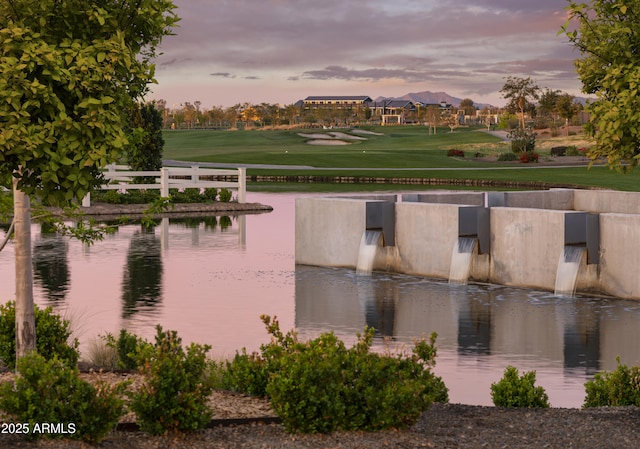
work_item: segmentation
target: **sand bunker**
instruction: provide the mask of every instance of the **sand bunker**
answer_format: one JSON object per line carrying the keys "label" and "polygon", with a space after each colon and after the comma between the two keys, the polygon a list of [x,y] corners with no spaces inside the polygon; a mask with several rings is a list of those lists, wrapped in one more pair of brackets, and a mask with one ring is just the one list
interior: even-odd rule
{"label": "sand bunker", "polygon": [[335,138],[345,140],[367,140],[367,138],[355,136],[341,132],[332,132],[328,134],[330,134]]}
{"label": "sand bunker", "polygon": [[335,138],[331,136],[331,135],[323,133],[315,133],[311,134],[301,133],[296,133],[300,136],[304,138],[315,139],[328,139]]}
{"label": "sand bunker", "polygon": [[366,130],[356,129],[352,129],[354,130],[349,131],[353,134],[371,135],[375,135],[380,136],[384,135],[384,133],[380,133]]}
{"label": "sand bunker", "polygon": [[313,139],[306,142],[307,144],[314,145],[349,145],[350,143],[345,141],[336,139],[335,138],[333,139]]}

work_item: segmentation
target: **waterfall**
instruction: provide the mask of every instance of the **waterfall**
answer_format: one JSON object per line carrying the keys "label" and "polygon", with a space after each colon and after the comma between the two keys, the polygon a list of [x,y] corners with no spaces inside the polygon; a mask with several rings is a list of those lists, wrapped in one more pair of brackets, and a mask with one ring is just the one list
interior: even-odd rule
{"label": "waterfall", "polygon": [[567,296],[571,297],[575,295],[576,282],[581,260],[585,252],[585,248],[581,246],[564,246],[562,253],[560,255],[557,270],[555,288],[555,296]]}
{"label": "waterfall", "polygon": [[465,284],[467,283],[471,266],[471,262],[473,253],[477,239],[474,237],[459,237],[457,241],[454,244],[451,260],[449,279],[449,283],[454,283]]}
{"label": "waterfall", "polygon": [[382,231],[378,230],[365,230],[362,236],[359,249],[358,261],[357,262],[356,273],[360,275],[371,275],[377,250],[381,243]]}

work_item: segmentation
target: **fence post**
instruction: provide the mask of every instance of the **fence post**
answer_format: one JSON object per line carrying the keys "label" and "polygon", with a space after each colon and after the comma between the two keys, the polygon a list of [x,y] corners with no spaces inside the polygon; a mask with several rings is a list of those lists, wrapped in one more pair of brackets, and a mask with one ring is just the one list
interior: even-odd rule
{"label": "fence post", "polygon": [[199,170],[199,166],[197,165],[192,165],[191,167],[192,171],[191,176],[191,181],[195,183],[197,183],[199,180],[199,176],[198,172]]}
{"label": "fence post", "polygon": [[90,207],[91,205],[91,198],[90,193],[87,193],[82,200],[82,207]]}
{"label": "fence post", "polygon": [[246,168],[242,167],[238,167],[238,197],[237,199],[239,204],[244,204],[246,201]]}
{"label": "fence post", "polygon": [[167,167],[162,167],[161,170],[161,177],[160,181],[161,187],[161,197],[169,197],[169,168]]}

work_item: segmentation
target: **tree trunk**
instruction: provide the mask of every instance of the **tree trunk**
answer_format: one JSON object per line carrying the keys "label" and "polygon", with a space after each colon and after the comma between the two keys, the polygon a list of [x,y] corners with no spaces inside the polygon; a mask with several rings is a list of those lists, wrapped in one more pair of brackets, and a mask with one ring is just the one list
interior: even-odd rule
{"label": "tree trunk", "polygon": [[16,317],[16,360],[35,350],[35,323],[33,289],[33,280],[30,209],[30,198],[17,188],[18,179],[13,177],[15,232],[15,271]]}

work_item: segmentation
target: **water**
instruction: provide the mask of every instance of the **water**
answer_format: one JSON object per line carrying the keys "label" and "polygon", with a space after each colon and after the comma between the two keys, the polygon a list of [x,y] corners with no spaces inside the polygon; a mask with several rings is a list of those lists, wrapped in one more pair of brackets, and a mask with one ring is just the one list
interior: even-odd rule
{"label": "water", "polygon": [[[522,371],[537,370],[537,383],[545,388],[554,407],[580,407],[585,397],[584,384],[596,371],[616,369],[616,355],[627,365],[640,365],[640,302],[592,297],[559,298],[548,292],[491,285],[460,285],[413,276],[374,272],[369,276],[358,276],[355,270],[294,266],[294,194],[261,194],[249,192],[247,200],[273,205],[273,213],[233,217],[175,220],[146,233],[137,225],[121,226],[117,233],[90,247],[42,232],[34,225],[34,268],[36,303],[50,306],[71,319],[84,351],[91,339],[106,332],[117,333],[121,327],[151,339],[156,324],[178,331],[184,342],[212,343],[215,356],[229,356],[242,347],[253,350],[270,340],[259,318],[260,314],[276,315],[285,331],[295,326],[302,337],[310,338],[330,329],[350,344],[367,323],[377,328],[376,349],[408,350],[413,339],[437,331],[437,371],[450,389],[451,402],[491,405],[490,384],[499,380],[510,363]],[[0,254],[0,300],[12,299],[14,290],[13,245],[9,244]]]}
{"label": "water", "polygon": [[376,230],[365,230],[363,233],[360,244],[356,269],[356,273],[362,275],[371,275],[377,250],[380,244],[382,235],[382,231]]}
{"label": "water", "polygon": [[558,296],[568,296],[570,297],[575,295],[576,281],[580,266],[581,261],[585,252],[585,248],[578,246],[565,246],[562,253],[559,258],[555,286],[555,294]]}
{"label": "water", "polygon": [[475,238],[463,237],[459,237],[455,243],[452,253],[450,269],[449,282],[452,283],[466,284],[468,281],[472,258],[477,239]]}

